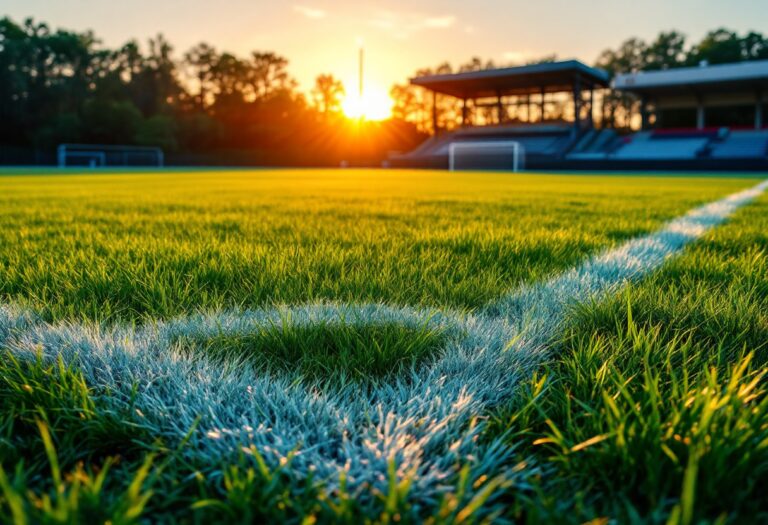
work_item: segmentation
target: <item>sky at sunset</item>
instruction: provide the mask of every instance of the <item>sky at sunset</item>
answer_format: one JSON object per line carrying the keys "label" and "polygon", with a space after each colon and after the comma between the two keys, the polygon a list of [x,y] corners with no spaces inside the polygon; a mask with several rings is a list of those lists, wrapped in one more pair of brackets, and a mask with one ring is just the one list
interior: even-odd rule
{"label": "sky at sunset", "polygon": [[768,31],[768,6],[765,0],[583,0],[543,0],[527,1],[505,0],[425,0],[374,2],[347,0],[299,0],[293,1],[239,0],[2,0],[0,15],[9,15],[18,21],[30,15],[55,27],[80,30],[91,29],[111,47],[135,37],[142,40],[161,31],[176,47],[177,56],[196,43],[206,41],[219,49],[243,55],[252,50],[273,50],[287,57],[291,61],[290,71],[307,90],[318,73],[331,73],[343,80],[349,91],[357,84],[357,41],[363,41],[366,49],[366,84],[370,90],[386,93],[392,83],[404,81],[415,69],[448,60],[456,64],[476,55],[503,63],[519,62],[554,53],[563,58],[579,58],[591,64],[603,48],[614,47],[631,35],[649,39],[662,30],[677,28],[697,40],[709,29],[724,26],[737,30]]}

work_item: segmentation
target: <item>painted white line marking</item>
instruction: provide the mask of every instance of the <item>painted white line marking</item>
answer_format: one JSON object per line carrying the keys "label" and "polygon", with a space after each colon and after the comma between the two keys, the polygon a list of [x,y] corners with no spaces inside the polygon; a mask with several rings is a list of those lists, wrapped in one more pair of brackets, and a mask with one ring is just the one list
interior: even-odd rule
{"label": "painted white line marking", "polygon": [[[544,283],[526,286],[478,314],[469,316],[381,305],[347,305],[325,304],[192,316],[138,330],[123,327],[107,330],[76,324],[47,325],[11,306],[0,307],[0,343],[23,355],[31,355],[41,346],[49,357],[60,354],[68,361],[76,361],[92,388],[109,388],[117,405],[127,403],[134,383],[140,387],[134,403],[157,433],[177,443],[199,415],[203,419],[187,453],[215,467],[228,454],[252,444],[274,465],[293,451],[297,453],[291,468],[300,476],[311,471],[333,485],[343,470],[353,492],[369,484],[385,490],[388,462],[395,459],[399,476],[410,475],[414,483],[409,497],[423,503],[431,501],[460,464],[471,464],[474,476],[497,473],[508,450],[499,443],[480,446],[476,438],[483,425],[472,423],[476,416],[510,398],[521,381],[546,356],[545,343],[556,331],[571,304],[611,294],[628,280],[652,272],[671,256],[767,189],[768,181],[692,211],[656,232],[630,241]],[[432,363],[364,392],[353,386],[322,392],[296,384],[290,373],[280,377],[258,375],[246,365],[227,367],[175,351],[172,342],[179,336],[211,336],[223,333],[244,334],[265,323],[281,324],[285,319],[301,324],[321,322],[431,324],[452,329],[442,355]]]}

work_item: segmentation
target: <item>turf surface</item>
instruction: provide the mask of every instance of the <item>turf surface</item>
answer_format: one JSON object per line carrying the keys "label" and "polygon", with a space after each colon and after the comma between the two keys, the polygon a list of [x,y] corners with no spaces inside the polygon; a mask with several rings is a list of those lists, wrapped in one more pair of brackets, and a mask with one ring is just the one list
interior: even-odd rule
{"label": "turf surface", "polygon": [[[0,521],[129,523],[144,519],[186,522],[402,522],[467,523],[480,520],[578,523],[593,520],[688,523],[701,521],[743,522],[765,517],[767,399],[760,379],[766,362],[766,198],[762,199],[652,276],[603,302],[579,306],[554,344],[558,356],[497,413],[476,415],[494,421],[481,437],[505,436],[514,453],[498,469],[513,468],[517,477],[474,478],[467,464],[444,482],[449,489],[439,501],[413,502],[409,477],[392,465],[386,490],[363,494],[324,488],[322,480],[294,480],[289,455],[281,465],[268,465],[252,447],[212,469],[191,462],[183,443],[172,445],[152,432],[130,398],[112,402],[127,389],[94,389],[77,368],[62,362],[19,360],[5,349],[0,362]],[[281,171],[121,175],[0,177],[0,301],[26,304],[50,321],[144,322],[216,307],[294,304],[317,300],[366,301],[472,310],[482,308],[523,282],[531,283],[581,262],[588,254],[651,230],[695,206],[755,184],[754,179],[634,177],[536,176],[402,172]],[[444,334],[428,326],[323,324],[306,327],[285,324],[256,330],[247,337],[218,336],[177,342],[186,351],[214,357],[224,367],[247,362],[268,374],[298,368],[310,381],[383,378],[431,358]]]}
{"label": "turf surface", "polygon": [[752,184],[755,180],[627,177],[511,176],[503,174],[467,174],[455,178],[439,172],[284,171],[198,172],[167,174],[0,177],[0,298],[23,302],[50,319],[87,319],[103,321],[167,318],[199,309],[302,303],[322,299],[478,309],[524,281],[533,281],[573,265],[600,248],[648,231],[693,207]]}
{"label": "turf surface", "polygon": [[582,523],[598,516],[609,516],[621,522],[726,523],[762,523],[768,519],[764,490],[768,483],[768,401],[765,379],[768,357],[768,200],[765,196],[652,275],[605,302],[578,307],[558,345],[558,358],[532,379],[524,395],[494,419],[494,432],[509,432],[510,442],[526,444],[519,453],[540,458],[547,474],[535,480],[533,493],[512,495],[518,518],[565,523]]}
{"label": "turf surface", "polygon": [[426,324],[414,328],[393,323],[374,323],[364,324],[341,322],[306,325],[296,325],[284,320],[279,324],[269,324],[252,328],[251,333],[241,334],[218,333],[211,337],[181,337],[177,343],[185,352],[203,353],[223,362],[243,361],[252,364],[260,373],[299,370],[306,380],[313,383],[354,381],[363,382],[390,377],[403,369],[415,366],[433,355],[442,346],[443,338],[441,331]]}

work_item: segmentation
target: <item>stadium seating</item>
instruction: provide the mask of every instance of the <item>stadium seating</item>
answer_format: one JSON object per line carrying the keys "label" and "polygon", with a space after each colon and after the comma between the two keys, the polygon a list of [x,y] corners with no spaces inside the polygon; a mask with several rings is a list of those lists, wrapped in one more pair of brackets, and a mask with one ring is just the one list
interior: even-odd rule
{"label": "stadium seating", "polygon": [[668,160],[685,160],[694,159],[702,155],[711,139],[707,136],[668,136],[660,135],[650,132],[640,132],[630,137],[626,144],[611,154],[612,158],[623,160],[643,160],[647,159]]}
{"label": "stadium seating", "polygon": [[607,129],[601,130],[591,130],[587,132],[566,157],[569,159],[584,160],[597,160],[606,158],[610,151],[614,150],[619,140],[617,133],[613,130]]}
{"label": "stadium seating", "polygon": [[739,130],[732,131],[722,140],[713,142],[710,148],[709,154],[711,158],[725,159],[732,158],[738,159],[761,158],[768,156],[768,130]]}
{"label": "stadium seating", "polygon": [[523,146],[529,166],[546,165],[550,161],[609,162],[612,166],[635,165],[639,163],[658,162],[660,167],[685,164],[695,167],[707,162],[721,163],[731,161],[756,162],[764,166],[768,161],[768,130],[732,130],[728,128],[686,129],[666,129],[640,132],[621,137],[615,130],[586,130],[577,136],[573,134],[571,127],[566,125],[516,125],[464,128],[432,137],[410,153],[393,158],[393,165],[433,167],[440,167],[447,163],[451,143],[514,140]]}
{"label": "stadium seating", "polygon": [[[768,130],[739,130],[731,131],[727,128],[699,130],[660,130],[652,132],[640,132],[626,138],[625,143],[621,144],[612,151],[605,149],[603,158],[623,160],[662,160],[725,159],[768,159]],[[569,155],[569,158],[601,158],[597,156],[577,155]]]}
{"label": "stadium seating", "polygon": [[512,125],[463,128],[450,132],[444,132],[427,140],[416,149],[404,155],[395,156],[391,160],[394,165],[405,164],[411,165],[416,164],[436,165],[447,162],[451,143],[462,142],[473,142],[513,140],[520,143],[524,149],[526,158],[562,158],[574,142],[571,125],[547,124],[545,125]]}

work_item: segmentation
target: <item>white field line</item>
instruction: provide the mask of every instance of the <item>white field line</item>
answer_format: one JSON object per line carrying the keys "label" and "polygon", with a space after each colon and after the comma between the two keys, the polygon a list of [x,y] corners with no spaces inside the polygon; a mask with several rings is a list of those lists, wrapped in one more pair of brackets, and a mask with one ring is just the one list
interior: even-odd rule
{"label": "white field line", "polygon": [[[767,189],[768,181],[692,211],[651,234],[634,239],[546,282],[526,286],[474,316],[389,306],[324,304],[195,315],[137,330],[127,327],[108,329],[69,323],[49,325],[12,306],[0,306],[0,344],[26,357],[42,348],[46,356],[62,355],[66,362],[75,362],[95,390],[108,389],[116,409],[126,408],[135,384],[139,389],[131,408],[142,414],[145,423],[172,444],[180,442],[198,417],[202,418],[186,450],[196,461],[216,468],[226,456],[252,445],[274,466],[294,451],[292,470],[300,477],[310,472],[333,486],[343,471],[352,492],[370,485],[386,490],[388,462],[395,460],[399,477],[409,475],[414,481],[409,497],[421,504],[430,504],[461,465],[471,465],[473,477],[497,474],[509,450],[498,442],[481,446],[476,438],[483,426],[474,419],[513,396],[521,381],[546,357],[546,343],[558,330],[571,304],[597,299],[611,293],[627,282],[657,268],[667,259]],[[264,323],[306,324],[322,322],[364,324],[390,322],[421,326],[426,324],[447,329],[447,343],[436,360],[404,374],[389,383],[365,389],[354,386],[322,390],[297,384],[295,375],[274,376],[259,374],[243,363],[226,366],[178,350],[175,342],[179,336],[204,337],[225,334],[246,334]]]}

